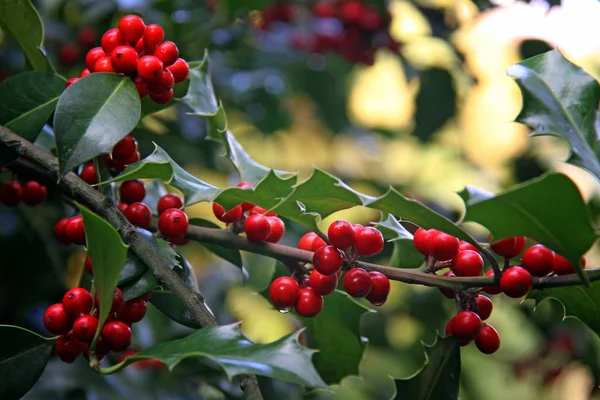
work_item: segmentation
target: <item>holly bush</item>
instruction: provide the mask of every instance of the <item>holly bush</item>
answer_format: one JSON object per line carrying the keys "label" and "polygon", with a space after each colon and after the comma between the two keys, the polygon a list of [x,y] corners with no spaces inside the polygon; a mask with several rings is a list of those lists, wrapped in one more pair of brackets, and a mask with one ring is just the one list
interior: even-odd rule
{"label": "holly bush", "polygon": [[[348,72],[349,65],[370,66],[380,50],[402,58],[402,45],[388,33],[391,20],[386,3],[345,0],[287,3],[225,1],[202,4],[158,2],[133,15],[109,3],[65,3],[61,9],[20,0],[0,3],[0,27],[10,39],[2,57],[11,72],[0,85],[1,233],[3,306],[0,316],[0,393],[3,398],[262,398],[451,399],[480,398],[488,386],[471,380],[521,376],[529,370],[547,385],[575,362],[585,366],[593,383],[585,387],[592,393],[599,384],[598,270],[585,259],[599,237],[594,210],[569,175],[550,170],[495,193],[470,185],[458,193],[464,210],[456,216],[395,186],[368,192],[317,166],[308,175],[260,164],[241,144],[225,108],[254,115],[260,106],[277,117],[256,119],[256,127],[270,133],[287,123],[279,100],[266,95],[237,74],[237,88],[228,87],[227,63],[238,68],[282,68],[322,107],[323,117],[332,128],[348,122],[335,93],[342,88],[329,66]],[[570,144],[569,163],[600,179],[598,144],[598,106],[600,87],[596,79],[555,48],[512,65],[507,72],[522,92],[522,108],[515,120],[531,129],[531,137],[553,135]],[[224,186],[181,165],[199,157],[206,168],[227,173],[232,178]],[[331,216],[356,208],[371,210],[376,220],[357,223]],[[498,397],[532,398],[532,390],[495,382]],[[73,35],[76,27],[66,21],[78,21],[77,42],[55,48],[44,32]],[[515,343],[522,334],[542,344],[520,359]],[[242,306],[268,303],[275,314],[268,320]],[[276,318],[283,318],[293,329],[274,338],[269,335]],[[266,92],[282,92],[278,74],[264,78]],[[188,210],[205,203],[213,218],[201,218]],[[437,130],[443,123],[431,121],[418,132]],[[209,270],[193,268],[208,259],[218,267]],[[247,293],[232,306],[231,293]],[[264,46],[257,60],[252,46]],[[397,293],[409,293],[399,306]]]}

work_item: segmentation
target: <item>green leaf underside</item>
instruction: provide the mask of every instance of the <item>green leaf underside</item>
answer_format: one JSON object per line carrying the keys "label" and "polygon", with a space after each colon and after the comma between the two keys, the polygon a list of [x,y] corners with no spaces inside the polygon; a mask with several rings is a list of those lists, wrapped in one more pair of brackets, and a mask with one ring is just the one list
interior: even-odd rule
{"label": "green leaf underside", "polygon": [[360,331],[360,323],[362,316],[370,310],[360,304],[343,292],[337,290],[325,298],[325,305],[320,313],[315,318],[301,318],[306,328],[305,334],[307,346],[320,349],[314,356],[314,365],[324,381],[328,384],[337,383],[347,375],[359,375],[359,364],[363,357],[364,347],[361,340]]}
{"label": "green leaf underside", "polygon": [[585,277],[580,266],[580,259],[599,237],[592,223],[591,215],[576,185],[565,175],[558,173],[550,173],[541,177],[516,186],[493,197],[483,196],[480,190],[472,197],[473,190],[468,187],[459,194],[465,202],[466,206],[465,220],[479,223],[489,229],[495,239],[513,236],[526,236],[543,244],[569,260],[576,268],[581,277]]}
{"label": "green leaf underside", "polygon": [[413,376],[406,379],[395,379],[397,393],[394,399],[411,400],[459,400],[458,396],[461,366],[459,345],[453,337],[446,337],[444,338],[438,338],[436,343],[431,346],[425,346],[426,358],[424,366]]}
{"label": "green leaf underside", "polygon": [[[244,267],[240,251],[235,249],[232,249],[213,244],[201,242],[201,245],[206,248],[214,254],[240,268]],[[220,228],[218,225],[210,221],[200,218],[191,218],[189,222],[191,226],[192,225],[216,229]]]}
{"label": "green leaf underside", "polygon": [[80,79],[65,90],[59,100],[56,109],[54,120],[54,126],[61,177],[77,166],[103,153],[110,153],[115,144],[127,135],[138,123],[140,116],[140,99],[136,88],[130,78],[111,73],[93,73]]}
{"label": "green leaf underside", "polygon": [[515,120],[530,127],[533,131],[532,135],[553,135],[567,140],[571,147],[572,153],[567,162],[571,163],[587,170],[593,174],[600,180],[600,150],[598,133],[594,125],[597,117],[597,110],[600,97],[600,87],[596,79],[583,70],[566,59],[559,51],[555,49],[509,67],[507,73],[516,80],[522,93],[523,103],[522,110]]}
{"label": "green leaf underside", "polygon": [[148,269],[147,271],[130,284],[120,287],[123,293],[124,299],[126,301],[136,298],[150,291],[151,291],[159,286],[159,282],[154,276],[152,272]]}
{"label": "green leaf underside", "polygon": [[41,72],[31,71],[21,73],[8,79],[0,84],[0,123],[27,140],[33,142],[54,110],[60,96],[64,90],[65,80],[61,77],[51,72]]}
{"label": "green leaf underside", "polygon": [[14,38],[19,44],[24,53],[29,64],[37,71],[42,71],[55,72],[53,67],[41,49],[43,45],[44,35],[44,27],[37,11],[29,0],[4,0],[0,2],[0,26]]}
{"label": "green leaf underside", "polygon": [[154,290],[149,302],[160,311],[174,321],[182,325],[195,329],[199,329],[203,327],[193,320],[189,312],[184,305],[171,291],[165,290]]}
{"label": "green leaf underside", "polygon": [[303,347],[298,344],[299,331],[271,343],[265,344],[254,344],[243,335],[238,324],[223,326],[209,327],[199,330],[181,339],[158,344],[131,357],[124,361],[123,366],[144,359],[157,358],[166,364],[171,370],[185,358],[194,357],[206,357],[220,364],[229,378],[245,373],[265,376],[309,387],[327,387],[312,366],[311,359],[314,351]]}
{"label": "green leaf underside", "polygon": [[52,352],[53,342],[48,339],[26,329],[15,326],[5,325],[0,325],[0,337],[3,339],[0,342],[0,392],[3,399],[18,399],[25,395],[40,377]]}

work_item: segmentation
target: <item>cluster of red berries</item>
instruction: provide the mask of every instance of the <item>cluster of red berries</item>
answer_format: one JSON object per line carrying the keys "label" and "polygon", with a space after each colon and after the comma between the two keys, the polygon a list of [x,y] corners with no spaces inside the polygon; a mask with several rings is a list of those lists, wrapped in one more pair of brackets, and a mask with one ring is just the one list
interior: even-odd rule
{"label": "cluster of red berries", "polygon": [[36,181],[32,180],[26,181],[21,184],[17,181],[12,179],[0,185],[0,203],[1,203],[9,207],[16,207],[22,202],[30,206],[35,206],[44,202],[47,196],[47,188]]}
{"label": "cluster of red berries", "polygon": [[351,296],[357,298],[365,298],[375,306],[383,305],[387,299],[390,291],[390,283],[388,278],[382,273],[375,271],[368,272],[357,266],[357,261],[360,256],[371,256],[380,252],[384,246],[384,238],[380,231],[373,227],[366,227],[343,220],[338,220],[331,224],[327,233],[329,245],[316,233],[310,232],[304,235],[298,243],[298,248],[313,252],[313,269],[305,274],[294,277],[279,277],[271,283],[269,293],[271,301],[278,310],[287,311],[292,308],[302,317],[314,317],[322,310],[324,303],[323,297],[332,293],[337,287],[344,269],[346,269],[342,282],[345,291]]}
{"label": "cluster of red berries", "polygon": [[101,47],[95,47],[88,52],[85,58],[86,68],[81,72],[80,77],[71,78],[66,82],[67,87],[76,82],[79,78],[95,72],[114,72],[124,74],[130,77],[135,85],[141,98],[147,95],[157,104],[166,104],[173,98],[173,85],[184,81],[188,77],[189,69],[187,62],[179,57],[179,51],[175,43],[168,41],[163,42],[164,36],[164,30],[157,23],[146,26],[142,18],[134,15],[128,15],[121,18],[117,28],[110,29],[101,37]]}
{"label": "cluster of red berries", "polygon": [[[129,165],[138,162],[141,158],[137,142],[130,134],[115,144],[111,153],[111,154],[104,153],[104,163],[112,172],[115,175],[123,171]],[[81,167],[79,175],[86,183],[93,185],[98,183],[98,177],[96,168],[93,162],[89,162]]]}
{"label": "cluster of red berries", "polygon": [[[255,242],[263,242],[277,243],[283,236],[285,232],[285,224],[275,213],[250,203],[246,202],[237,205],[228,211],[227,211],[219,204],[213,201],[212,208],[214,214],[217,219],[228,224],[234,224],[239,227],[241,231],[245,232],[248,240]],[[252,184],[245,182],[241,182],[236,187],[243,188],[251,187]]]}
{"label": "cluster of red berries", "polygon": [[[298,27],[293,33],[291,37],[292,46],[315,53],[335,52],[339,54],[351,63],[363,63],[369,65],[373,65],[375,53],[378,49],[385,48],[395,52],[399,51],[399,44],[388,34],[391,18],[387,10],[381,10],[375,6],[359,0],[321,0],[314,3],[309,10],[313,18],[307,31],[305,16],[302,14],[302,27]],[[262,29],[268,29],[274,22],[293,23],[301,15],[300,6],[289,3],[279,3],[268,6],[262,13],[262,18],[258,19],[255,24]]]}
{"label": "cluster of red berries", "polygon": [[[94,338],[99,325],[98,314],[99,316],[98,302],[89,291],[83,288],[73,288],[66,292],[61,303],[52,304],[44,313],[44,326],[52,333],[60,335],[55,342],[56,351],[61,360],[67,363],[72,363],[81,353],[89,360],[89,345]],[[96,344],[95,354],[100,361],[109,351],[120,352],[126,350],[131,344],[132,333],[131,329],[133,324],[142,320],[147,310],[147,301],[151,294],[151,291],[137,298],[125,301],[120,289],[116,287],[109,315],[101,329],[101,334]]]}

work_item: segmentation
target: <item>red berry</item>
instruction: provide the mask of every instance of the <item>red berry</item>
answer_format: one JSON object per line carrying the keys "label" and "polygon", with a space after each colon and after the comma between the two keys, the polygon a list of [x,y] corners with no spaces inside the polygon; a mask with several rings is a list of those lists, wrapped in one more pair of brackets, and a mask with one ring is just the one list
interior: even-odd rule
{"label": "red berry", "polygon": [[552,272],[554,257],[554,252],[543,245],[539,244],[531,247],[526,250],[523,255],[521,265],[533,276],[544,276]]}
{"label": "red berry", "polygon": [[382,18],[378,11],[370,7],[364,7],[363,11],[359,19],[358,24],[361,28],[368,31],[368,30],[372,31],[376,30],[381,27],[382,23]]}
{"label": "red berry", "polygon": [[359,255],[366,256],[371,256],[377,254],[383,250],[384,244],[384,239],[382,233],[377,229],[373,227],[366,227],[354,232],[355,248]]}
{"label": "red berry", "polygon": [[335,17],[336,13],[336,9],[333,3],[327,0],[325,1],[321,1],[313,5],[313,13],[316,17],[323,18],[331,18]]}
{"label": "red berry", "polygon": [[[439,288],[440,292],[447,298],[451,299],[455,299],[455,294],[453,290],[443,288]],[[454,277],[455,277],[455,274],[451,271],[449,271],[445,273],[441,276]]]}
{"label": "red berry", "polygon": [[285,232],[285,225],[283,221],[279,218],[275,216],[266,216],[267,220],[269,221],[270,227],[270,232],[264,242],[277,243],[281,239]]}
{"label": "red berry", "polygon": [[345,275],[343,279],[343,285],[344,289],[350,296],[358,298],[364,297],[368,295],[371,289],[372,285],[371,279],[369,274],[364,269],[360,268],[351,268]]}
{"label": "red berry", "polygon": [[99,59],[103,57],[106,55],[104,51],[101,47],[96,47],[92,49],[86,54],[85,62],[86,68],[91,72],[95,72],[94,68],[97,61]]}
{"label": "red berry", "polygon": [[330,225],[327,233],[330,243],[334,246],[342,250],[346,250],[347,249],[355,244],[354,234],[354,230],[351,223],[345,220],[337,220]]}
{"label": "red berry", "polygon": [[308,285],[317,292],[320,296],[325,296],[333,292],[337,288],[338,282],[338,276],[334,274],[329,276],[321,274],[315,268],[310,274],[309,278]]}
{"label": "red berry", "polygon": [[115,351],[121,351],[126,349],[131,343],[131,328],[125,323],[121,321],[113,321],[106,323],[102,330],[102,336],[105,343],[110,350]]}
{"label": "red berry", "polygon": [[162,43],[157,46],[154,52],[154,56],[161,60],[165,66],[168,66],[174,64],[178,58],[179,54],[178,49],[174,42],[167,41]]}
{"label": "red berry", "polygon": [[300,249],[314,252],[320,248],[325,246],[328,244],[314,232],[309,232],[302,236],[297,246]]}
{"label": "red berry", "polygon": [[119,187],[120,201],[123,203],[129,204],[137,202],[141,202],[145,198],[146,192],[145,186],[143,182],[139,180],[130,180],[122,182],[120,189]]}
{"label": "red berry", "polygon": [[478,335],[476,336],[475,341],[477,347],[482,353],[487,354],[491,354],[495,352],[499,349],[500,345],[500,340],[499,336],[497,332],[491,325],[484,323],[481,327]]}
{"label": "red berry", "polygon": [[118,207],[121,211],[123,213],[124,213],[126,209],[127,209],[129,205],[124,203],[120,203],[119,202]]}
{"label": "red berry", "polygon": [[[565,258],[559,254],[555,254],[553,261],[553,271],[558,275],[562,275],[573,274],[576,272],[572,264]],[[580,264],[584,269],[586,265],[586,258],[582,256]]]}
{"label": "red berry", "polygon": [[154,93],[150,92],[149,96],[152,101],[157,104],[162,104],[160,105],[168,104],[171,100],[174,94],[174,93],[173,89],[169,89],[169,90],[163,93]]}
{"label": "red berry", "polygon": [[160,79],[163,68],[163,64],[161,60],[156,57],[152,55],[146,55],[139,58],[137,65],[137,71],[139,76],[148,81],[154,81]]}
{"label": "red berry", "polygon": [[117,313],[117,319],[130,324],[138,322],[142,320],[146,313],[147,309],[147,302],[143,299],[137,298],[125,302],[122,306]]}
{"label": "red berry", "polygon": [[163,69],[160,76],[158,80],[150,82],[148,82],[148,88],[151,94],[155,95],[164,94],[173,88],[174,80],[172,73],[167,69]]}
{"label": "red berry", "polygon": [[133,47],[126,45],[121,45],[112,50],[110,54],[111,63],[113,67],[116,71],[126,73],[130,73],[135,71],[137,67],[138,55],[137,51]]}
{"label": "red berry", "polygon": [[490,244],[491,249],[497,254],[504,257],[512,258],[517,256],[523,250],[525,245],[526,239],[525,237],[510,237],[491,243],[492,236],[491,233],[488,237]]}
{"label": "red berry", "polygon": [[85,231],[82,216],[76,216],[71,218],[70,218],[66,224],[65,229],[66,235],[70,242],[74,244],[81,245],[86,245],[85,235]]}
{"label": "red berry", "polygon": [[[120,310],[124,303],[124,296],[120,288],[116,287],[113,296],[111,307],[111,309],[109,313],[109,316],[105,322],[107,322],[115,319],[114,317],[114,313]],[[99,306],[98,298],[96,294],[95,299],[95,304]]]}
{"label": "red berry", "polygon": [[5,205],[10,207],[14,207],[18,205],[21,201],[23,197],[23,191],[21,186],[18,182],[14,181],[8,181],[0,186],[0,202]]}
{"label": "red berry", "polygon": [[101,47],[105,54],[109,55],[117,46],[123,45],[127,44],[123,37],[122,33],[116,27],[105,32],[101,39]]}
{"label": "red berry", "polygon": [[390,291],[390,282],[388,278],[383,274],[377,271],[370,271],[369,274],[371,281],[372,286],[370,291],[366,298],[371,304],[375,306],[379,306],[383,305],[386,301]]}
{"label": "red berry", "polygon": [[483,321],[489,318],[492,312],[493,308],[493,304],[491,300],[487,297],[482,295],[476,295],[475,299],[477,306],[476,312]]}
{"label": "red berry", "polygon": [[152,219],[152,214],[149,208],[146,204],[139,202],[131,203],[124,212],[125,216],[130,223],[138,227],[142,228],[146,228],[149,226]]}
{"label": "red berry", "polygon": [[295,305],[295,309],[298,314],[303,317],[308,318],[314,317],[319,314],[323,307],[323,297],[316,292],[317,291],[309,287],[304,288],[300,289],[297,300]]}
{"label": "red berry", "polygon": [[55,346],[57,354],[62,361],[66,363],[70,363],[74,362],[81,353],[83,349],[82,343],[71,333],[69,333],[60,336],[56,341]]}
{"label": "red berry", "polygon": [[75,77],[67,80],[65,84],[65,88],[67,88],[79,80],[80,78]]}
{"label": "red berry", "polygon": [[174,208],[175,209],[183,209],[183,202],[181,198],[175,194],[170,193],[165,195],[160,198],[157,204],[157,210],[159,215],[168,209]]}
{"label": "red berry", "polygon": [[[271,226],[267,217],[261,214],[252,214],[245,219],[244,226],[244,230],[246,233],[247,238],[251,241],[256,242],[264,241],[269,235],[271,231]],[[237,206],[241,209],[240,205]]]}
{"label": "red berry", "polygon": [[295,306],[300,289],[298,283],[291,277],[284,276],[276,279],[272,282],[269,288],[269,295],[272,302],[278,310],[286,309]]}
{"label": "red berry", "polygon": [[123,17],[122,17],[119,23],[118,28],[124,40],[130,44],[134,44],[141,39],[145,32],[146,27],[143,21],[139,16],[133,15],[128,15]]}
{"label": "red berry", "polygon": [[96,30],[92,27],[84,27],[79,30],[78,34],[78,38],[79,42],[82,46],[89,47],[93,46],[95,43],[97,39],[97,34]]}
{"label": "red berry", "polygon": [[[450,319],[447,323],[445,328],[445,332],[446,336],[450,336],[453,335],[452,328],[452,323],[453,319]],[[468,345],[471,341],[472,340],[457,339],[458,342],[460,346],[464,346]]]}
{"label": "red berry", "polygon": [[55,224],[54,230],[54,234],[57,239],[60,243],[64,245],[68,245],[72,243],[71,242],[67,235],[66,230],[66,226],[69,220],[70,219],[66,217],[61,219]]}
{"label": "red berry", "polygon": [[[501,293],[502,291],[500,287],[501,286],[488,286],[483,288],[483,292],[484,290],[487,294],[494,295]],[[485,274],[486,277],[490,276],[494,276],[494,272],[495,271],[491,270],[486,273]]]}
{"label": "red berry", "polygon": [[124,165],[128,165],[133,164],[137,162],[141,159],[141,156],[139,151],[136,151],[131,157],[124,161],[123,162]]}
{"label": "red berry", "polygon": [[478,276],[482,275],[484,263],[482,258],[477,252],[470,250],[466,250],[458,253],[452,260],[451,269],[455,276],[465,277]]}
{"label": "red berry", "polygon": [[46,198],[47,194],[47,190],[45,186],[41,185],[36,181],[27,181],[22,185],[23,199],[24,203],[30,206],[34,206],[39,204],[43,202]]}
{"label": "red berry", "polygon": [[437,232],[432,235],[430,239],[430,255],[435,259],[439,261],[446,261],[451,260],[457,255],[458,251],[459,243],[459,239],[453,236],[447,234],[443,232]]}
{"label": "red berry", "polygon": [[342,255],[339,250],[335,247],[330,245],[326,245],[316,250],[313,256],[313,265],[317,271],[324,275],[334,275],[342,268],[343,264],[343,260]]}
{"label": "red berry", "polygon": [[142,98],[143,98],[149,94],[149,90],[147,82],[142,78],[139,76],[135,76],[132,80],[135,85],[141,99]]}
{"label": "red berry", "polygon": [[473,245],[465,241],[461,240],[459,243],[459,254],[461,251],[468,250],[470,250],[479,253],[479,250]]}
{"label": "red berry", "polygon": [[266,209],[259,206],[254,205],[249,211],[248,213],[249,215],[254,214],[259,214],[267,216],[277,216],[277,214],[271,211],[267,211]]}
{"label": "red berry", "polygon": [[65,334],[71,330],[73,320],[66,311],[62,303],[57,303],[52,305],[45,311],[44,316],[44,326],[51,332],[55,334]]}
{"label": "red berry", "polygon": [[533,284],[531,274],[526,269],[516,266],[510,268],[503,272],[500,281],[500,288],[508,297],[519,298],[525,296],[531,289]]}
{"label": "red berry", "polygon": [[92,72],[88,69],[86,68],[82,70],[80,74],[80,77],[83,77],[88,75]]}
{"label": "red berry", "polygon": [[63,306],[65,310],[72,318],[76,318],[84,314],[89,314],[92,308],[94,301],[93,297],[89,291],[83,288],[73,288],[66,292],[62,300]]}
{"label": "red berry", "polygon": [[481,325],[481,318],[475,313],[471,311],[459,311],[451,320],[451,329],[452,333],[458,340],[463,341],[469,341],[475,338],[479,332]]}
{"label": "red berry", "polygon": [[162,235],[170,239],[180,239],[184,237],[187,232],[189,224],[188,217],[183,211],[176,209],[168,209],[159,216],[158,223],[158,228]]}
{"label": "red berry", "polygon": [[241,218],[243,211],[241,205],[238,205],[226,212],[224,208],[219,204],[213,201],[212,207],[213,213],[217,219],[223,222],[227,223],[231,223],[235,222]]}
{"label": "red berry", "polygon": [[115,144],[112,150],[112,159],[119,161],[126,161],[134,155],[137,150],[137,143],[133,136],[129,135],[121,140]]}
{"label": "red berry", "polygon": [[173,75],[175,84],[183,82],[188,76],[189,72],[189,67],[188,63],[184,60],[179,58],[171,65],[167,66],[167,68]]}
{"label": "red berry", "polygon": [[88,343],[92,341],[95,335],[99,322],[97,318],[92,315],[87,314],[81,316],[74,321],[73,326],[73,333],[80,341]]}
{"label": "red berry", "polygon": [[92,162],[85,165],[84,166],[81,171],[80,174],[81,179],[88,184],[91,185],[98,183],[98,177],[97,175],[95,166],[93,162]]}
{"label": "red berry", "polygon": [[156,24],[151,24],[147,26],[142,38],[144,46],[152,52],[153,52],[159,44],[163,41],[164,37],[164,32],[163,28]]}
{"label": "red berry", "polygon": [[418,228],[414,235],[413,240],[413,244],[416,250],[424,255],[428,255],[430,251],[431,239],[432,234],[439,232],[433,229],[427,230],[422,228]]}
{"label": "red berry", "polygon": [[93,272],[91,260],[89,256],[86,256],[85,262],[84,264],[85,268],[89,274],[93,276]]}
{"label": "red berry", "polygon": [[[242,202],[241,205],[243,212],[248,211],[255,207],[255,205],[247,202]],[[246,182],[241,182],[236,186],[239,188],[245,188],[254,186],[250,183]],[[169,69],[170,69],[174,66],[170,66]],[[173,72],[174,76],[176,75]]]}
{"label": "red berry", "polygon": [[364,6],[360,1],[356,0],[351,0],[343,3],[341,10],[342,18],[346,23],[358,23],[364,11]]}
{"label": "red berry", "polygon": [[66,65],[70,65],[74,64],[79,60],[80,56],[80,50],[78,45],[72,44],[65,44],[60,48],[59,55],[60,62]]}
{"label": "red berry", "polygon": [[97,60],[94,66],[94,72],[116,72],[112,65],[110,58],[105,56],[106,57],[102,57]]}

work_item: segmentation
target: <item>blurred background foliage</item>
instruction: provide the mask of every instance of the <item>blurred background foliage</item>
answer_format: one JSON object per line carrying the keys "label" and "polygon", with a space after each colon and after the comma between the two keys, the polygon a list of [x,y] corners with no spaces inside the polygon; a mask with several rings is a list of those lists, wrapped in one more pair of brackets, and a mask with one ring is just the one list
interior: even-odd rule
{"label": "blurred background foliage", "polygon": [[[392,0],[387,5],[392,16],[390,33],[401,45],[398,54],[384,50],[376,53],[373,65],[351,64],[336,54],[310,54],[289,44],[295,28],[282,22],[262,31],[249,24],[270,1],[119,0],[34,0],[46,27],[46,53],[66,78],[79,75],[86,51],[99,43],[99,36],[126,13],[139,13],[147,21],[161,24],[187,60],[200,60],[206,47],[210,51],[215,89],[226,107],[231,131],[254,158],[268,167],[299,172],[306,178],[314,165],[339,176],[356,189],[372,195],[383,194],[390,184],[452,218],[458,218],[463,210],[455,192],[470,184],[495,192],[554,169],[569,175],[576,182],[595,216],[600,214],[597,182],[585,172],[562,162],[569,152],[566,144],[555,138],[528,139],[526,128],[512,122],[522,104],[518,88],[505,72],[508,65],[555,47],[596,77],[600,75],[600,3],[595,0],[532,1],[488,0]],[[562,305],[548,300],[534,311],[531,303],[496,297],[491,322],[501,334],[502,348],[493,357],[480,354],[473,346],[462,349],[461,399],[470,400],[586,399],[599,374],[599,339],[575,319],[563,320]],[[33,210],[23,206],[17,209],[0,208],[0,322],[19,324],[43,333],[43,310],[80,281],[85,253],[78,247],[61,248],[52,236],[53,223],[61,217],[75,213],[52,192],[48,203]],[[363,317],[361,334],[369,340],[358,376],[350,376],[334,387],[335,393],[312,392],[306,398],[389,399],[395,391],[391,377],[406,377],[416,372],[424,362],[423,342],[431,344],[453,312],[454,304],[444,300],[437,290],[394,282],[388,303]],[[240,398],[240,394],[211,363],[187,361],[173,373],[129,368],[111,377],[99,377],[77,360],[79,368],[52,361],[39,382],[25,398],[32,399],[157,399]],[[221,323],[242,320],[245,333],[257,342],[270,342],[302,326],[292,315],[278,313],[262,295],[279,265],[261,256],[245,254],[246,276],[196,243],[178,248],[195,269],[202,292]],[[185,106],[179,105],[143,119],[134,132],[143,156],[150,154],[155,141],[190,172],[221,188],[239,181],[214,144],[204,140],[206,129],[201,120],[187,116]],[[135,327],[135,345],[142,349],[155,342],[181,336],[188,331],[151,308],[149,317]],[[24,59],[15,43],[0,32],[0,79],[22,71]],[[293,399],[305,396],[301,387],[260,379],[266,398]],[[323,219],[322,227],[341,216],[358,224],[378,220],[378,213],[357,207]],[[190,206],[187,214],[216,221],[207,203]],[[295,245],[304,231],[288,223],[283,244]],[[597,266],[600,261],[596,248],[588,255],[588,265]],[[387,263],[392,249],[387,249],[375,261]],[[486,232],[473,225],[473,233],[485,240]]]}

